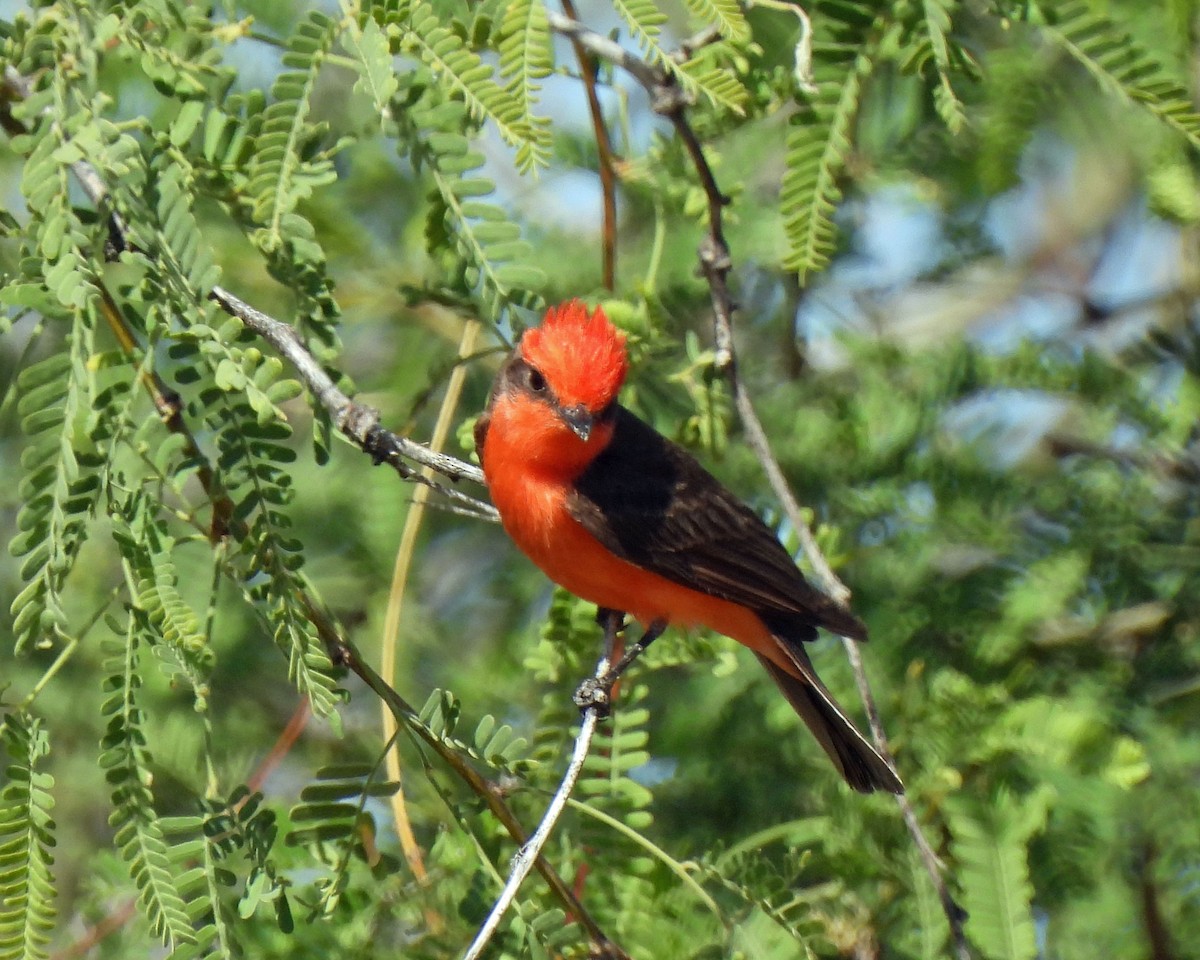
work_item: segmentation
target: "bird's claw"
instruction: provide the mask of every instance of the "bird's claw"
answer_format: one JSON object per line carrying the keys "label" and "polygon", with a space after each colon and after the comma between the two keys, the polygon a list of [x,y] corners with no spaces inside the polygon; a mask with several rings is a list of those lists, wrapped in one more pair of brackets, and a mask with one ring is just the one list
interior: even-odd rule
{"label": "bird's claw", "polygon": [[601,679],[592,677],[583,681],[577,689],[573,697],[574,702],[582,712],[594,709],[601,720],[609,716],[611,708],[611,695],[610,686]]}

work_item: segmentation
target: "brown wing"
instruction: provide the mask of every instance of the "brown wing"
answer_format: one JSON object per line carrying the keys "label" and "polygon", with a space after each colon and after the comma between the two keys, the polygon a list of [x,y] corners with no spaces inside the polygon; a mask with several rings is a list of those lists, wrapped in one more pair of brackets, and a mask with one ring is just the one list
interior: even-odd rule
{"label": "brown wing", "polygon": [[613,440],[577,481],[567,504],[573,517],[615,554],[644,569],[701,592],[744,605],[760,614],[772,629],[794,639],[813,639],[816,625],[861,640],[867,635],[860,620],[808,583],[770,529],[689,454],[623,408],[618,408]]}

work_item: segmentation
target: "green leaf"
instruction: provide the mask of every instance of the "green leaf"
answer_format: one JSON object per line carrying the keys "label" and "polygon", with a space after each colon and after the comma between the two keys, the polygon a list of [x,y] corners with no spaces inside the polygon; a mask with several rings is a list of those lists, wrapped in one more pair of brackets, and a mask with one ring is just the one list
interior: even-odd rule
{"label": "green leaf", "polygon": [[1033,960],[1037,955],[1037,941],[1031,905],[1033,901],[1026,848],[1029,837],[1044,826],[1047,802],[1045,793],[1024,800],[1024,806],[1008,793],[1001,793],[988,802],[957,798],[947,805],[954,842],[953,849],[958,866],[957,875],[963,891],[962,904],[969,916],[966,932],[989,960]]}
{"label": "green leaf", "polygon": [[826,76],[818,76],[818,91],[799,117],[787,141],[786,166],[781,193],[781,204],[788,247],[784,260],[785,267],[796,272],[803,285],[810,274],[822,270],[828,263],[836,247],[836,229],[833,218],[842,193],[839,181],[852,148],[851,133],[861,98],[863,82],[875,67],[870,50],[857,53],[849,69],[834,80]]}
{"label": "green leaf", "polygon": [[399,87],[387,38],[374,19],[368,18],[360,30],[351,27],[343,38],[343,43],[354,59],[359,72],[354,90],[370,99],[382,124],[391,109],[391,100]]}
{"label": "green leaf", "polygon": [[1058,45],[1093,77],[1104,91],[1146,111],[1185,137],[1194,146],[1200,147],[1200,116],[1194,109],[1190,95],[1183,85],[1168,75],[1162,64],[1131,38],[1128,30],[1082,0],[1070,0],[1048,8],[1048,17],[1039,24],[1039,30]]}
{"label": "green leaf", "polygon": [[40,769],[49,751],[48,736],[41,720],[20,711],[5,714],[0,728],[0,738],[9,761],[4,771],[6,782],[0,794],[0,960],[45,960],[48,956],[56,914],[55,898],[56,890],[53,873],[56,825],[52,816],[54,779]]}

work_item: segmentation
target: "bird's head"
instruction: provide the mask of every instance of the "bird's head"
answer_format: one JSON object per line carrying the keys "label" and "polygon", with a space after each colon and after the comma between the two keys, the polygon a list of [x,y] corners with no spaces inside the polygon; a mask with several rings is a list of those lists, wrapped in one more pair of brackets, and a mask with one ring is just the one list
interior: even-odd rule
{"label": "bird's head", "polygon": [[599,308],[591,310],[579,300],[571,300],[548,310],[541,326],[527,330],[499,375],[493,393],[491,412],[507,421],[506,430],[522,437],[528,458],[570,466],[574,461],[585,462],[607,443],[616,414],[616,400],[628,368],[624,337]]}
{"label": "bird's head", "polygon": [[599,307],[590,312],[580,300],[571,300],[548,310],[541,326],[527,330],[521,339],[517,352],[528,368],[525,380],[530,393],[541,398],[580,439],[586,441],[595,422],[611,409],[625,378],[628,366],[624,334],[617,330]]}

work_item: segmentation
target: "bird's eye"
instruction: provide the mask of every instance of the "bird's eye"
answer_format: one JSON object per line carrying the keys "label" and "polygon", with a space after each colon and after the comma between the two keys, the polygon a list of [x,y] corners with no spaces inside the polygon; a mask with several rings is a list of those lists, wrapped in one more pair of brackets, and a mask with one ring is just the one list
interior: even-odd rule
{"label": "bird's eye", "polygon": [[535,369],[531,368],[528,375],[528,381],[530,389],[537,393],[541,393],[545,391],[547,386],[545,378],[540,372]]}

